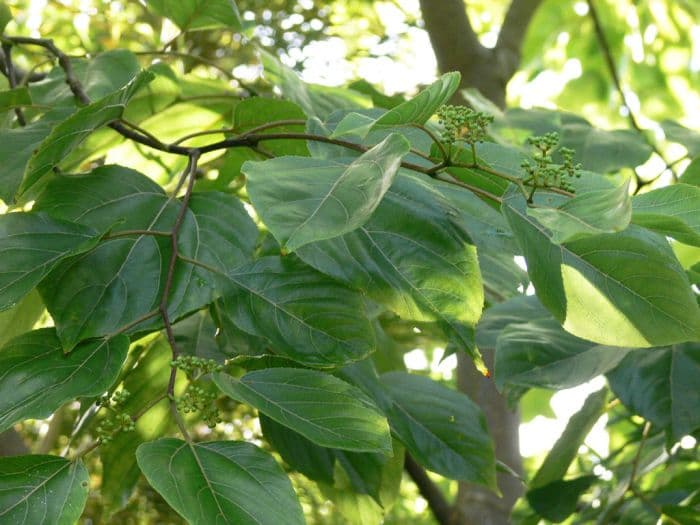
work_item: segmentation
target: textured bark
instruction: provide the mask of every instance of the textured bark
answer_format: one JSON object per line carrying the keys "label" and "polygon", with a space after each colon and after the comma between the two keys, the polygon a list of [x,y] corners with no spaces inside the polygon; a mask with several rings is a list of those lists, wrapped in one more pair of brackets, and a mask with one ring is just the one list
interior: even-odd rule
{"label": "textured bark", "polygon": [[[480,44],[468,18],[464,0],[420,0],[422,15],[441,72],[460,71],[462,78],[460,88],[475,88],[501,108],[505,107],[506,85],[519,67],[522,43],[529,24],[541,0],[513,0],[507,11],[495,48],[489,49]],[[497,458],[517,472],[522,472],[522,459],[519,452],[519,415],[508,408],[504,398],[496,391],[493,381],[480,376],[466,356],[460,355],[458,359],[458,387],[472,398],[484,411],[490,432],[494,440]],[[504,525],[509,523],[509,512],[523,489],[519,480],[510,475],[498,473],[498,482],[502,498],[481,487],[461,482],[451,516],[451,525]],[[493,371],[493,352],[486,351],[484,358]],[[458,93],[453,102],[464,101]]]}

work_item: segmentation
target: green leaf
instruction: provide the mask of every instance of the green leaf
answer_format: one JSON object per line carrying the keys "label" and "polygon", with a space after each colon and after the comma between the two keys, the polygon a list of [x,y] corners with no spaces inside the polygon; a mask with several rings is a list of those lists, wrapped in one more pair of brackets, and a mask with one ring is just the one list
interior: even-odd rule
{"label": "green leaf", "polygon": [[22,181],[27,163],[35,150],[46,138],[56,124],[64,119],[70,114],[71,110],[67,108],[60,108],[49,112],[37,120],[24,127],[5,129],[0,129],[0,156],[3,160],[3,168],[0,172],[0,198],[9,204],[13,202]]}
{"label": "green leaf", "polygon": [[28,190],[55,167],[92,132],[96,129],[120,118],[128,101],[139,89],[154,77],[151,73],[144,71],[128,84],[116,92],[80,109],[52,129],[51,133],[47,136],[30,157],[19,192],[24,193]]}
{"label": "green leaf", "polygon": [[373,128],[386,127],[393,127],[411,124],[425,124],[440,106],[448,102],[459,86],[461,75],[457,72],[451,72],[443,75],[436,81],[411,99],[406,101],[391,109],[376,121]]}
{"label": "green leaf", "polygon": [[273,368],[251,372],[239,379],[220,373],[214,376],[215,383],[227,395],[240,402],[245,402],[279,423],[289,427],[319,446],[362,452],[391,452],[391,443],[388,424],[385,417],[372,401],[359,389],[325,372],[295,368]]}
{"label": "green leaf", "polygon": [[180,515],[193,525],[221,524],[240,525],[301,525],[305,523],[302,510],[289,480],[270,455],[249,443],[229,441],[189,444],[178,439],[164,438],[140,446],[137,451],[137,461],[148,481]]}
{"label": "green leaf", "polygon": [[569,480],[558,480],[543,486],[528,491],[526,495],[528,501],[532,508],[541,516],[555,523],[562,522],[577,510],[577,505],[579,497],[590,488],[598,478],[592,475],[588,475]]}
{"label": "green leaf", "polygon": [[215,29],[225,27],[239,32],[242,28],[242,23],[236,3],[232,0],[147,0],[147,5],[160,15],[171,19],[183,32],[188,31]]}
{"label": "green leaf", "polygon": [[574,162],[581,163],[586,170],[603,174],[613,172],[623,168],[633,168],[643,163],[649,158],[653,151],[651,147],[640,133],[635,130],[603,130],[592,127],[588,122],[570,122],[565,125],[561,132],[561,145],[575,150]]}
{"label": "green leaf", "polygon": [[612,189],[587,192],[567,200],[562,205],[555,207],[531,207],[527,209],[527,214],[533,217],[552,232],[551,242],[559,244],[598,234],[618,232],[624,230],[629,224],[632,213],[632,207],[629,192],[629,181],[616,188]]}
{"label": "green leaf", "polygon": [[333,452],[329,449],[321,447],[294,431],[261,413],[259,417],[260,424],[264,437],[288,465],[293,469],[303,474],[311,480],[332,484],[335,459]]}
{"label": "green leaf", "polygon": [[264,257],[229,274],[229,278],[237,288],[223,297],[221,312],[228,317],[241,329],[250,334],[263,337],[270,341],[275,352],[309,366],[326,367],[346,364],[363,358],[374,350],[375,344],[372,328],[365,314],[363,299],[359,294],[310,268],[291,260],[272,257]]}
{"label": "green leaf", "polygon": [[404,465],[404,449],[398,442],[394,442],[393,456],[377,453],[361,453],[342,451],[338,450],[333,452],[344,472],[343,476],[336,475],[340,482],[335,485],[345,486],[343,478],[347,478],[350,489],[359,494],[366,494],[370,496],[380,505],[387,509],[391,506],[398,492]]}
{"label": "green leaf", "polygon": [[700,346],[696,342],[681,345],[635,352],[627,356],[616,369],[608,373],[611,388],[625,406],[649,420],[660,428],[668,428],[673,438],[678,439],[700,428],[700,414],[697,409],[700,403],[700,392],[697,387],[697,378],[700,371]]}
{"label": "green leaf", "polygon": [[525,213],[524,199],[513,191],[503,202],[503,211],[525,255],[529,274],[539,298],[569,333],[605,345],[637,347],[656,346],[697,339],[700,335],[700,311],[684,271],[664,238],[633,225],[620,233],[598,235],[559,245],[552,244],[546,229]]}
{"label": "green leaf", "polygon": [[[177,201],[169,200],[160,186],[138,172],[117,166],[102,166],[85,175],[55,177],[34,204],[36,209],[44,210],[53,216],[79,222],[102,231],[109,229],[113,238],[103,242],[89,254],[65,261],[40,288],[66,349],[85,338],[105,335],[121,328],[158,308],[166,278],[171,249],[169,238],[164,236],[136,235],[118,235],[129,230],[152,230],[167,232],[171,230],[180,207]],[[178,235],[178,249],[183,255],[200,260],[222,272],[236,267],[251,259],[258,231],[236,197],[217,193],[193,194]],[[178,261],[169,298],[169,314],[172,321],[209,303],[214,299],[214,288],[220,284],[218,278],[202,268]],[[158,321],[134,326],[134,330],[160,326]]]}
{"label": "green leaf", "polygon": [[407,153],[410,147],[407,141],[399,134],[392,134],[382,142],[356,159],[347,161],[316,159],[301,157],[282,157],[262,162],[246,162],[242,169],[248,179],[247,187],[252,202],[262,219],[285,249],[291,251],[311,242],[340,236],[363,225],[373,213],[397,174],[402,157]]}
{"label": "green leaf", "polygon": [[355,136],[361,139],[365,137],[373,127],[377,119],[375,119],[363,114],[354,112],[350,112],[338,123],[330,137],[332,138],[336,138],[348,136]]}
{"label": "green leaf", "polygon": [[89,492],[89,479],[87,471],[81,460],[72,462],[60,457],[45,455],[27,455],[0,458],[0,522],[15,525],[72,525],[77,522],[83,511]]}
{"label": "green leaf", "polygon": [[[101,443],[99,450],[102,470],[100,493],[103,504],[108,512],[117,511],[127,504],[140,475],[140,471],[136,461],[136,451],[139,444],[158,438],[174,424],[169,408],[169,400],[165,399],[158,404],[152,407],[137,420],[133,431],[116,433],[109,443]],[[159,337],[148,346],[140,357],[136,368],[130,371],[123,383],[123,389],[129,392],[129,396],[124,403],[120,405],[120,411],[132,415],[139,414],[158,396],[167,390],[169,380],[172,357],[171,348],[164,337]]]}
{"label": "green leaf", "polygon": [[700,186],[700,156],[693,159],[687,166],[681,176],[679,182],[690,185],[696,186]]}
{"label": "green leaf", "polygon": [[387,413],[392,431],[416,460],[428,469],[451,479],[474,482],[490,488],[496,489],[496,474],[493,444],[487,431],[485,419],[479,408],[465,395],[445,387],[425,377],[399,372],[389,372],[381,376],[381,380],[394,403]]}
{"label": "green leaf", "polygon": [[545,458],[542,464],[530,482],[531,489],[543,487],[553,482],[562,480],[572,462],[577,456],[579,448],[599,418],[605,412],[606,402],[608,391],[606,387],[589,395],[586,399],[581,409],[571,417],[564,431]]}
{"label": "green leaf", "polygon": [[23,334],[7,343],[0,353],[0,390],[3,394],[0,400],[0,431],[8,428],[13,424],[28,418],[39,419],[45,418],[67,401],[80,397],[99,396],[109,388],[116,379],[127,354],[129,339],[122,335],[109,339],[96,340],[82,343],[69,354],[64,354],[54,328],[45,328]]}
{"label": "green leaf", "polygon": [[[32,103],[31,95],[27,87],[16,87],[18,88],[0,91],[0,111],[6,111],[13,108],[22,106],[31,105]],[[0,11],[2,6],[0,3]],[[2,16],[0,12],[0,18]]]}
{"label": "green leaf", "polygon": [[0,216],[0,292],[0,310],[11,308],[36,286],[57,265],[65,258],[93,249],[100,237],[92,228],[53,218],[45,213],[37,212],[28,213],[11,213]]}
{"label": "green leaf", "polygon": [[309,244],[298,251],[298,255],[308,264],[363,291],[373,300],[391,309],[403,318],[421,321],[439,321],[456,332],[463,331],[462,325],[474,325],[480,316],[483,304],[483,289],[475,249],[457,210],[435,189],[427,182],[412,175],[401,173],[365,225],[341,237]]}
{"label": "green leaf", "polygon": [[[254,128],[278,121],[307,120],[304,111],[292,101],[258,97],[251,97],[241,101],[234,107],[233,126],[239,133],[247,132]],[[282,139],[278,140],[264,140],[264,149],[278,156],[285,155],[308,156],[309,152],[305,141],[292,139]],[[261,134],[278,133],[304,133],[305,124],[296,124],[288,123],[264,129],[257,132]]]}
{"label": "green leaf", "polygon": [[564,331],[556,320],[550,318],[535,320],[527,323],[511,324],[502,331],[497,341],[495,364],[495,382],[500,391],[507,384],[555,389],[565,389],[581,384],[612,369],[631,351],[625,348],[600,346],[572,335]]}
{"label": "green leaf", "polygon": [[0,348],[8,341],[26,332],[30,331],[35,324],[40,318],[45,309],[44,305],[38,292],[35,290],[25,296],[12,308],[4,311],[0,313]]}
{"label": "green leaf", "polygon": [[632,221],[636,224],[674,238],[681,242],[695,246],[700,246],[700,187],[687,184],[678,183],[635,196],[632,201],[633,207]]}
{"label": "green leaf", "polygon": [[8,6],[7,6],[3,0],[0,4],[0,33],[2,33],[7,25],[13,18],[12,14]]}

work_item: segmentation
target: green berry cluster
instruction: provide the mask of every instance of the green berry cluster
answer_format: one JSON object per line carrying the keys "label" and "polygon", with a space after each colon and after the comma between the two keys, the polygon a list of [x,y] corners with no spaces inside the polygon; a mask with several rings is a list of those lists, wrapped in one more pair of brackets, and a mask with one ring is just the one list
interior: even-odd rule
{"label": "green berry cluster", "polygon": [[123,410],[124,405],[131,395],[127,390],[123,389],[113,393],[111,397],[104,396],[99,403],[110,411],[96,428],[96,433],[101,442],[105,444],[109,443],[117,433],[132,431],[135,429],[135,423],[131,416]]}
{"label": "green berry cluster", "polygon": [[[560,141],[559,134],[554,131],[541,136],[531,137],[526,141],[535,149],[533,164],[529,160],[525,160],[520,164],[528,176],[522,181],[526,186],[530,186],[534,190],[538,188],[557,188],[574,192],[574,188],[571,182],[572,178],[580,178],[581,165],[573,163],[574,150],[558,146]],[[555,164],[551,156],[557,149],[563,160],[562,164]]]}
{"label": "green berry cluster", "polygon": [[219,416],[218,410],[214,403],[217,396],[214,392],[206,390],[198,385],[189,384],[182,396],[177,399],[176,404],[178,410],[186,414],[189,413],[199,412],[202,418],[210,428],[214,428],[216,424],[221,422],[222,420]]}
{"label": "green berry cluster", "polygon": [[171,366],[179,369],[185,372],[190,379],[199,377],[214,372],[222,371],[224,366],[213,360],[189,355],[181,355],[171,362]]}
{"label": "green berry cluster", "polygon": [[462,140],[472,145],[476,143],[485,141],[487,137],[487,128],[494,120],[494,116],[481,112],[479,112],[465,106],[443,105],[437,111],[439,123],[443,125],[442,139],[445,143],[452,144],[458,140]]}

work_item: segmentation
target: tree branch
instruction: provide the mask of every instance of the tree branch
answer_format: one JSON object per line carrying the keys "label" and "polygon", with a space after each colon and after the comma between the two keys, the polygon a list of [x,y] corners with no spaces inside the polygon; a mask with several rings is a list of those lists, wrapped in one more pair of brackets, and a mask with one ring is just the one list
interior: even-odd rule
{"label": "tree branch", "polygon": [[496,53],[504,73],[508,79],[516,72],[520,64],[522,43],[524,39],[531,20],[535,12],[541,3],[541,0],[513,0],[510,5],[505,16],[498,38],[496,46]]}
{"label": "tree branch", "polygon": [[420,6],[424,23],[434,50],[440,71],[462,71],[471,58],[484,53],[486,49],[481,45],[468,17],[463,0],[420,0]]}
{"label": "tree branch", "polygon": [[417,486],[421,495],[427,502],[435,518],[440,525],[450,525],[453,512],[452,508],[437,485],[430,479],[426,471],[414,460],[410,454],[406,453],[404,466],[406,471]]}

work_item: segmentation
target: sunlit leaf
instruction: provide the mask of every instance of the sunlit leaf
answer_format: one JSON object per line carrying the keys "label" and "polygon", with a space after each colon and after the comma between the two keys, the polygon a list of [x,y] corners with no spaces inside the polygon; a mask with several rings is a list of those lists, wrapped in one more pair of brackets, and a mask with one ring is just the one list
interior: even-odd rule
{"label": "sunlit leaf", "polygon": [[633,210],[632,221],[636,224],[674,238],[681,242],[700,247],[700,187],[681,183],[661,188],[637,195],[633,199]]}
{"label": "sunlit leaf", "polygon": [[401,135],[392,134],[385,140],[356,159],[348,161],[316,159],[301,157],[282,157],[262,162],[247,162],[242,169],[248,179],[247,187],[253,204],[263,220],[284,248],[291,251],[311,242],[336,237],[352,231],[361,226],[369,219],[397,174],[401,159],[409,150],[409,144]]}
{"label": "sunlit leaf", "polygon": [[236,3],[232,0],[147,0],[147,4],[157,13],[174,21],[182,31],[188,31],[212,29],[224,27],[228,27],[238,31],[242,28],[240,15]]}

